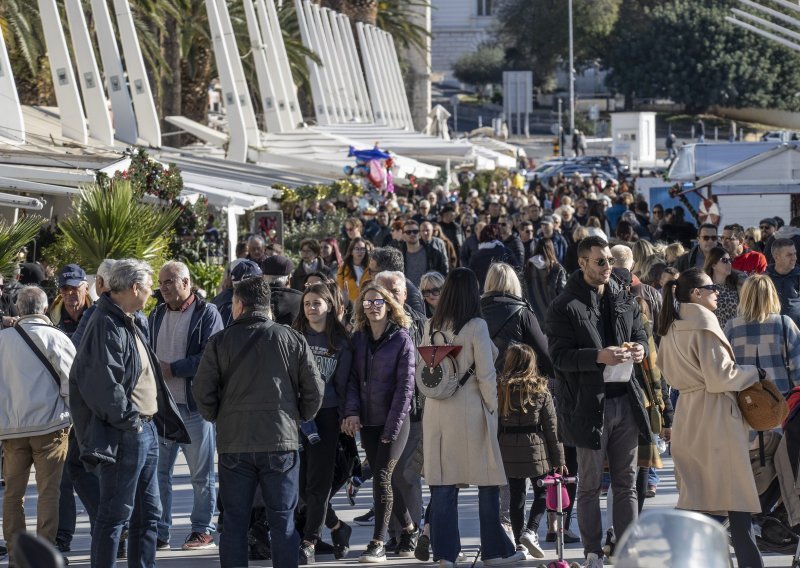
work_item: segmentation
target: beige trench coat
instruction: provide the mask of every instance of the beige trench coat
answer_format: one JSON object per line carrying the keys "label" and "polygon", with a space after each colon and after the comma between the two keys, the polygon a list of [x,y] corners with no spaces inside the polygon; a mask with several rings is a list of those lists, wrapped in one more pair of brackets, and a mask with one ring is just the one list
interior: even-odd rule
{"label": "beige trench coat", "polygon": [[676,320],[659,345],[658,364],[669,384],[681,392],[674,417],[671,449],[678,479],[679,495],[677,508],[705,512],[723,514],[729,511],[760,512],[758,495],[749,459],[748,427],[738,407],[736,393],[754,384],[759,379],[756,367],[736,364],[731,346],[725,337],[713,312],[697,304],[691,303],[680,305],[680,320]]}
{"label": "beige trench coat", "polygon": [[[475,374],[451,398],[440,400],[426,399],[423,417],[423,429],[424,477],[428,485],[456,485],[501,486],[507,483],[498,441],[497,395],[496,376],[494,364],[498,351],[491,340],[485,320],[475,317],[465,325],[457,336],[453,337],[451,330],[444,330],[453,345],[461,345],[462,349],[456,358],[459,375],[463,375],[474,361],[476,365]],[[425,327],[423,344],[429,344],[430,331],[428,322]],[[441,336],[436,335],[436,344],[442,343]]]}

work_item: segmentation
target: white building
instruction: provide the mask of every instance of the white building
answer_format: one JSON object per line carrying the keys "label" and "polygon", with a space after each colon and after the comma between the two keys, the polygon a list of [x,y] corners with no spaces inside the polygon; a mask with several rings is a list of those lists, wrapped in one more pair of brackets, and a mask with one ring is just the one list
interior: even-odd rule
{"label": "white building", "polygon": [[462,55],[475,51],[478,45],[489,38],[488,30],[495,21],[493,14],[501,0],[431,0],[432,8],[432,64],[433,80],[452,79],[452,66]]}

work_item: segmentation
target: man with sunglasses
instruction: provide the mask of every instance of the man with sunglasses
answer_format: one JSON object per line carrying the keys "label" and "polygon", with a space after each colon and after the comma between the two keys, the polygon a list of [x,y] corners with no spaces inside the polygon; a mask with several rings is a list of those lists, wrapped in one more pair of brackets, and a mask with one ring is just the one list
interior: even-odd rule
{"label": "man with sunglasses", "polygon": [[431,271],[437,271],[444,275],[448,273],[446,257],[430,244],[421,240],[419,224],[415,221],[409,220],[404,225],[404,240],[400,245],[400,250],[403,255],[406,277],[418,288],[422,274]]}
{"label": "man with sunglasses", "polygon": [[768,265],[766,257],[760,252],[749,249],[745,246],[745,229],[738,224],[724,225],[721,242],[722,246],[730,256],[732,260],[732,268],[748,275],[755,274],[761,274],[766,270]]}
{"label": "man with sunglasses", "polygon": [[[600,505],[601,478],[606,460],[609,467],[614,498],[613,523],[617,534],[622,534],[636,520],[638,508],[636,482],[638,444],[650,442],[650,429],[641,388],[633,378],[633,363],[640,363],[646,355],[647,337],[641,321],[638,305],[623,287],[611,277],[614,260],[606,241],[598,237],[588,237],[579,242],[577,251],[580,270],[570,275],[564,292],[558,296],[546,314],[545,327],[557,382],[556,402],[560,434],[567,454],[574,447],[577,454],[577,468],[581,481],[577,491],[578,522],[586,558],[585,567],[594,568],[603,567],[602,527]],[[575,472],[567,460],[571,475]]]}
{"label": "man with sunglasses", "polygon": [[705,223],[700,226],[698,233],[697,243],[693,248],[678,259],[675,266],[681,272],[694,267],[702,269],[705,262],[706,255],[714,248],[719,246],[719,242],[716,225]]}

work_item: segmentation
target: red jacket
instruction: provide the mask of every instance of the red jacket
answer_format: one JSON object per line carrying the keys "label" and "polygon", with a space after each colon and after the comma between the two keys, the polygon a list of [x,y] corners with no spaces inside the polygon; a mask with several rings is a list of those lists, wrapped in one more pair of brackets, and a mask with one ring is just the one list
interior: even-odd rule
{"label": "red jacket", "polygon": [[732,268],[750,275],[755,273],[760,274],[766,271],[767,267],[767,260],[764,254],[749,249],[745,249],[743,253],[735,258],[732,263]]}

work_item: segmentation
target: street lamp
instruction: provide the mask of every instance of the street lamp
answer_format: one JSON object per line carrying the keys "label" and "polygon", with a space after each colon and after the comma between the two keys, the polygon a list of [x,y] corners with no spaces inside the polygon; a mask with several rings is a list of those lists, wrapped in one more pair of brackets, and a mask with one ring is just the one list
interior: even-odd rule
{"label": "street lamp", "polygon": [[574,81],[574,61],[573,38],[573,19],[572,0],[568,0],[568,14],[569,36],[569,81],[570,113],[570,132],[574,137],[575,121],[575,104]]}

